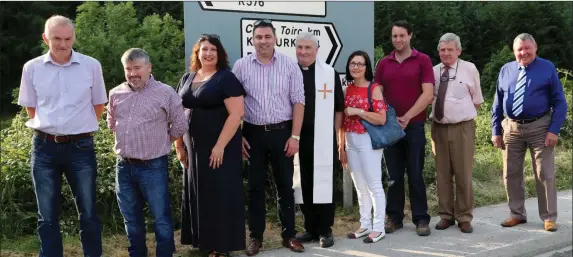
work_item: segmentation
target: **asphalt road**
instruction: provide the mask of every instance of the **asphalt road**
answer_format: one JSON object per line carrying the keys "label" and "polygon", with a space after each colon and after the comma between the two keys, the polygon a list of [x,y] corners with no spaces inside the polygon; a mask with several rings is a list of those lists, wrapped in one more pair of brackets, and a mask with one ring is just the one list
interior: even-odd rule
{"label": "asphalt road", "polygon": [[[539,219],[537,198],[527,199],[525,203],[528,216],[528,222],[511,228],[504,228],[499,225],[501,221],[508,217],[509,211],[506,203],[474,209],[474,217],[473,221],[474,233],[466,234],[460,232],[457,226],[441,231],[432,229],[432,234],[427,237],[420,237],[415,234],[415,228],[413,224],[404,224],[404,228],[386,236],[382,241],[372,244],[365,244],[360,240],[337,238],[333,247],[329,248],[320,248],[317,243],[305,244],[306,251],[302,253],[294,253],[284,248],[275,249],[261,252],[257,257],[306,257],[324,256],[333,257],[411,257],[422,256],[456,257],[460,256],[489,257],[572,257],[571,249],[573,220],[573,195],[571,190],[558,192],[558,224],[559,228],[557,232],[548,232],[543,229],[543,222]],[[433,216],[430,227],[433,228],[439,218]]]}

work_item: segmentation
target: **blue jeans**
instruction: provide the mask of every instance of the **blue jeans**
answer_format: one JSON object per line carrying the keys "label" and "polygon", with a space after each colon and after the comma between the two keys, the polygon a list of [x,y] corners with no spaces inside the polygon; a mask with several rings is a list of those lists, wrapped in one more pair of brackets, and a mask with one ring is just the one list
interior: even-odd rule
{"label": "blue jeans", "polygon": [[170,198],[168,190],[168,156],[166,155],[155,159],[145,161],[141,163],[131,162],[118,158],[117,162],[116,177],[116,185],[115,187],[120,210],[124,218],[125,228],[129,244],[128,250],[131,257],[147,256],[145,219],[143,209],[146,200],[154,218],[154,224],[156,240],[156,257],[172,257],[175,250],[173,222],[170,205]]}
{"label": "blue jeans", "polygon": [[57,143],[35,135],[33,139],[33,145],[31,157],[31,174],[38,207],[38,232],[40,240],[40,257],[63,257],[62,237],[60,231],[59,219],[60,211],[60,199],[62,183],[62,173],[64,174],[71,189],[80,219],[80,237],[85,257],[100,257],[102,253],[101,224],[95,210],[96,194],[96,180],[97,168],[93,137],[88,137],[64,143]]}

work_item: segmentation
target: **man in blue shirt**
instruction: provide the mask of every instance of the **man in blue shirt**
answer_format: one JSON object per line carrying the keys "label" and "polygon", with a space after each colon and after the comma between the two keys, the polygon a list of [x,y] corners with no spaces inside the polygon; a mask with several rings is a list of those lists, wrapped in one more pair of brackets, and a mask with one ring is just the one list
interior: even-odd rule
{"label": "man in blue shirt", "polygon": [[525,188],[523,166],[526,151],[529,149],[532,157],[532,164],[535,175],[540,217],[544,222],[544,228],[548,231],[556,231],[557,205],[557,195],[555,182],[554,161],[554,147],[558,140],[558,133],[566,117],[567,106],[562,85],[558,77],[555,66],[549,61],[536,56],[537,44],[530,34],[524,33],[517,36],[514,41],[513,48],[517,60],[506,64],[500,70],[494,102],[492,108],[492,141],[494,146],[503,150],[504,166],[504,178],[511,216],[500,224],[504,227],[510,227],[527,222],[527,214],[524,206],[525,196]]}

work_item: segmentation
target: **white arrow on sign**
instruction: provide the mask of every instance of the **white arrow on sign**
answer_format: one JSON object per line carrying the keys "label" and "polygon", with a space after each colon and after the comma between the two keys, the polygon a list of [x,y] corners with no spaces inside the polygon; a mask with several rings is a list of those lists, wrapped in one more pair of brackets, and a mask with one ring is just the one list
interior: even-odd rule
{"label": "white arrow on sign", "polygon": [[318,2],[305,2],[307,1],[297,2],[283,1],[279,2],[271,1],[227,1],[223,2],[217,1],[200,1],[199,4],[203,10],[223,11],[244,12],[279,14],[283,14],[303,16],[311,16],[326,17],[326,1]]}
{"label": "white arrow on sign", "polygon": [[[296,60],[296,36],[302,32],[309,32],[315,35],[319,41],[319,48],[317,57],[333,67],[343,46],[333,24],[329,22],[309,22],[277,20],[273,20],[272,23],[276,30],[277,41],[275,49],[279,52],[284,54]],[[241,55],[242,57],[255,52],[253,37],[253,23],[258,19],[241,19]]]}

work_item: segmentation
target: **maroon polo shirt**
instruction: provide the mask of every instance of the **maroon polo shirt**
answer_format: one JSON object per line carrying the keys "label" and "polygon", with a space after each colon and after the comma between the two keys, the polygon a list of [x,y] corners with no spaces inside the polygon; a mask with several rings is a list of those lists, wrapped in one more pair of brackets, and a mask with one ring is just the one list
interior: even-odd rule
{"label": "maroon polo shirt", "polygon": [[[422,83],[435,83],[432,64],[429,56],[412,48],[412,54],[401,63],[398,62],[395,57],[395,51],[393,51],[387,56],[378,62],[376,70],[375,82],[382,85],[384,90],[383,94],[387,101],[395,110],[398,117],[405,115],[408,111],[415,103],[422,93]],[[409,122],[426,121],[426,109],[413,118]]]}

